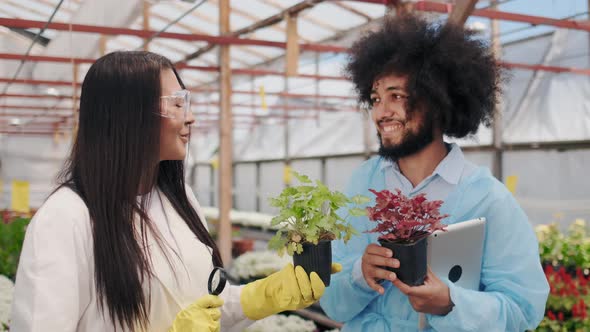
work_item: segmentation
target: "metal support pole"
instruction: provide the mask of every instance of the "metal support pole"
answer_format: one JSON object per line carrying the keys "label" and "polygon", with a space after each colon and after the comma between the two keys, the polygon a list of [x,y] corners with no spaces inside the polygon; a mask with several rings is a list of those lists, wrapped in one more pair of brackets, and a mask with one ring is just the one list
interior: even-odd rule
{"label": "metal support pole", "polygon": [[[290,153],[289,148],[290,143],[289,136],[289,125],[288,102],[288,98],[283,98],[284,110],[283,109],[284,121],[284,148],[285,152],[284,157],[284,170],[291,165],[290,157]],[[284,77],[284,92],[287,93],[289,92],[289,78],[286,74]],[[289,185],[285,183],[285,187]]]}
{"label": "metal support pole", "polygon": [[[230,210],[233,205],[232,201],[233,165],[233,121],[231,109],[231,88],[230,45],[222,45],[220,48],[219,58],[220,70],[220,145],[219,154],[220,158],[219,187],[219,233],[218,243],[222,259],[225,265],[230,264],[232,259],[231,250],[231,229]],[[230,0],[219,0],[219,15],[220,33],[222,36],[230,33]]]}
{"label": "metal support pole", "polygon": [[[503,156],[502,135],[502,98],[499,96],[493,119],[493,144],[494,150],[492,170],[493,173],[496,178],[501,181],[503,176],[502,171]],[[491,34],[493,51],[497,59],[501,59],[501,46],[498,35],[499,33],[499,21],[494,19],[491,22]],[[493,0],[491,4],[491,9],[497,9],[497,1]]]}

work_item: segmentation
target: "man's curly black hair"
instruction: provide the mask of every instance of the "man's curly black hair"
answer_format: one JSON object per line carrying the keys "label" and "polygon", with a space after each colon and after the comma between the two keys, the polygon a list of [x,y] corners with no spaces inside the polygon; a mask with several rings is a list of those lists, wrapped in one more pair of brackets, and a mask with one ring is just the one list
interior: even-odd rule
{"label": "man's curly black hair", "polygon": [[372,86],[375,80],[390,74],[408,76],[407,90],[409,94],[407,104],[408,116],[416,109],[427,110],[445,135],[459,138],[476,133],[480,123],[490,126],[500,90],[502,71],[495,59],[488,44],[476,38],[473,32],[453,24],[439,25],[429,23],[423,19],[410,15],[386,17],[379,31],[367,33],[352,45],[346,72],[357,90],[360,104],[370,106],[370,97]]}

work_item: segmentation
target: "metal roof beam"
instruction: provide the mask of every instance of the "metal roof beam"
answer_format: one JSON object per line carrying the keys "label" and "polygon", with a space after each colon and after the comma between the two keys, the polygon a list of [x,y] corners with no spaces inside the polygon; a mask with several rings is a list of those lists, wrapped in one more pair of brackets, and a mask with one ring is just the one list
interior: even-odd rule
{"label": "metal roof beam", "polygon": [[[257,30],[271,26],[278,23],[282,21],[287,14],[297,14],[304,10],[311,8],[323,0],[317,0],[313,1],[306,1],[287,8],[280,12],[276,14],[259,21],[251,25],[232,32],[228,35],[235,37],[251,33]],[[210,44],[186,56],[183,62],[187,62],[200,56],[203,54],[208,52],[216,46],[211,43]]]}
{"label": "metal roof beam", "polygon": [[[197,34],[163,32],[158,35],[158,38],[174,39],[188,41],[204,41],[212,44],[227,45],[244,45],[270,47],[285,49],[287,43],[255,39],[239,38],[232,36],[217,36]],[[52,22],[47,25],[47,29],[66,31],[93,33],[109,35],[125,35],[134,36],[142,38],[148,38],[158,32],[154,31],[91,25],[60,23]],[[25,20],[8,18],[0,18],[0,26],[23,28],[41,28],[47,23],[42,21]],[[300,48],[305,51],[310,51],[334,53],[342,53],[347,51],[347,48],[334,46],[328,46],[319,44],[305,43],[300,45]]]}
{"label": "metal roof beam", "polygon": [[456,0],[455,4],[449,16],[448,21],[449,22],[456,24],[461,26],[464,25],[467,19],[471,14],[475,8],[476,4],[478,0]]}
{"label": "metal roof beam", "polygon": [[330,4],[337,6],[347,11],[363,18],[364,18],[367,22],[372,20],[371,16],[370,16],[359,10],[358,10],[351,6],[347,4],[340,2],[330,2]]}
{"label": "metal roof beam", "polygon": [[[302,15],[301,18],[308,21],[313,24],[318,26],[326,30],[333,32],[333,33],[339,31],[339,28],[336,27],[319,20],[311,17],[306,17]],[[282,9],[283,8],[279,3],[278,5],[275,1],[269,0],[258,0],[260,1],[274,7],[278,9]],[[302,4],[310,1],[306,1],[299,3]],[[312,1],[317,3],[322,2],[320,1]]]}
{"label": "metal roof beam", "polygon": [[[586,21],[581,21],[557,19],[547,17],[519,14],[489,9],[474,9],[471,16],[483,17],[487,18],[524,23],[528,23],[536,25],[546,25],[575,30],[590,31],[590,22]],[[441,13],[451,14],[454,7],[451,3],[444,3],[428,1],[418,1],[413,3],[414,10]],[[387,5],[389,0],[354,0],[354,1]]]}

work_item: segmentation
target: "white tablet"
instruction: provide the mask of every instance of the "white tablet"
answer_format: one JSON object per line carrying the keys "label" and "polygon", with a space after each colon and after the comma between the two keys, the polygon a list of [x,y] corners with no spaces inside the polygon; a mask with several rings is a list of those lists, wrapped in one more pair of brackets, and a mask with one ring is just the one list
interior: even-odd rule
{"label": "white tablet", "polygon": [[427,260],[428,264],[434,273],[440,278],[448,278],[450,281],[463,288],[474,290],[479,290],[484,238],[485,234],[485,218],[479,218],[452,224],[447,226],[446,231],[437,231],[430,235],[428,239],[427,250]]}
{"label": "white tablet", "polygon": [[[460,222],[447,226],[446,231],[437,231],[430,235],[427,240],[427,262],[433,272],[440,278],[447,278],[458,286],[464,288],[479,291],[483,250],[483,245],[485,233],[485,218],[478,218],[471,220]],[[429,327],[424,314],[419,315],[418,327],[420,331]]]}

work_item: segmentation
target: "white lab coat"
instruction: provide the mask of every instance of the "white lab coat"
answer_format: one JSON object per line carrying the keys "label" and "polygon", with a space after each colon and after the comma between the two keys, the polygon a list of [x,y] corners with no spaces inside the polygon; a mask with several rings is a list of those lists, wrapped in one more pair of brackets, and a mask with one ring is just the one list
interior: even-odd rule
{"label": "white lab coat", "polygon": [[[17,273],[12,312],[11,332],[60,331],[105,332],[114,330],[111,321],[99,311],[94,274],[93,243],[88,210],[81,198],[68,188],[61,188],[47,199],[28,226]],[[207,293],[208,276],[213,266],[209,248],[198,240],[162,193],[154,189],[148,213],[167,245],[168,257],[173,266],[173,271],[152,236],[148,239],[155,276],[149,284],[144,284],[144,290],[150,289],[151,303],[149,315],[150,324],[149,331],[168,331],[177,313]],[[221,295],[225,303],[222,308],[221,331],[239,331],[252,322],[244,317],[239,300],[241,290],[240,286],[228,286]],[[201,220],[206,225],[202,210],[191,190],[187,188],[187,193]],[[125,330],[118,326],[117,331]]]}

